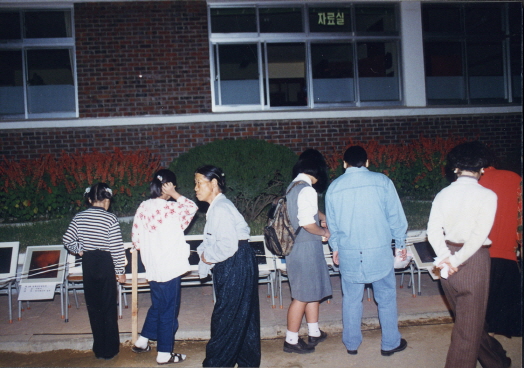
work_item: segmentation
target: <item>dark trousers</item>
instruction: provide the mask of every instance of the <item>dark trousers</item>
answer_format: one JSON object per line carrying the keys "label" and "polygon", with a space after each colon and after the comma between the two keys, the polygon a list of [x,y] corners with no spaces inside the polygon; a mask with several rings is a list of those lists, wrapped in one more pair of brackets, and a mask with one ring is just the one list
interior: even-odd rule
{"label": "dark trousers", "polygon": [[[494,338],[488,335],[486,328],[485,317],[489,290],[490,268],[490,258],[488,248],[480,248],[477,252],[458,268],[458,272],[446,279],[441,279],[442,286],[453,313],[455,322],[452,332],[451,341],[446,360],[445,368],[475,368],[477,359],[483,368],[506,368],[506,354],[500,343]],[[449,249],[453,253],[461,248],[448,245]]]}
{"label": "dark trousers", "polygon": [[142,336],[152,340],[157,340],[157,351],[171,353],[174,347],[174,337],[178,327],[178,315],[180,307],[181,276],[166,282],[160,282],[150,281],[151,298],[152,304],[148,311],[141,333]]}
{"label": "dark trousers", "polygon": [[117,285],[113,261],[110,253],[105,251],[96,250],[84,252],[82,264],[83,273],[84,293],[91,327],[93,335],[93,351],[98,358],[110,358],[119,353],[119,336],[117,302]]}
{"label": "dark trousers", "polygon": [[216,296],[216,301],[211,320],[211,338],[206,347],[206,357],[203,363],[203,367],[234,367],[236,363],[240,367],[258,367],[261,361],[260,338],[260,317],[258,291],[258,267],[254,252],[247,241],[240,241],[238,250],[235,255],[224,261],[216,264],[213,269],[213,280]]}

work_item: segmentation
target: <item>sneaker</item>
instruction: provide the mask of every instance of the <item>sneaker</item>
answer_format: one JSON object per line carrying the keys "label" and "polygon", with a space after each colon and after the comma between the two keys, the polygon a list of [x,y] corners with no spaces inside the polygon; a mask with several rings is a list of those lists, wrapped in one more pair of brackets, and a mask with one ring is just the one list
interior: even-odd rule
{"label": "sneaker", "polygon": [[323,341],[327,338],[328,334],[321,330],[320,331],[320,336],[316,337],[312,336],[308,336],[308,345],[313,347],[317,345],[319,343]]}
{"label": "sneaker", "polygon": [[314,346],[310,346],[303,341],[300,337],[297,344],[291,344],[285,341],[284,344],[283,351],[289,353],[295,353],[302,354],[311,353],[315,351],[315,347]]}
{"label": "sneaker", "polygon": [[398,347],[390,350],[381,350],[381,355],[384,356],[390,356],[397,352],[399,352],[405,350],[407,346],[407,342],[406,340],[402,338]]}

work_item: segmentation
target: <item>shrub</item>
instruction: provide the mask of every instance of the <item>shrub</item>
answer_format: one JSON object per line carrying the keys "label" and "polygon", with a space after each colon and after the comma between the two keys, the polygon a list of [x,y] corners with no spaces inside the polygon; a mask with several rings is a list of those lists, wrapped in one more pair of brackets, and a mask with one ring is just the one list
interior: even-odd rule
{"label": "shrub", "polygon": [[444,171],[446,155],[456,145],[465,141],[461,138],[426,138],[422,136],[420,138],[406,144],[398,144],[382,145],[375,141],[362,143],[349,139],[350,144],[341,152],[335,152],[330,155],[326,155],[326,160],[330,169],[330,175],[332,180],[343,173],[343,153],[349,146],[358,145],[362,146],[368,152],[369,166],[370,171],[382,172],[394,182],[400,197],[411,197],[423,199],[431,198],[447,184]]}
{"label": "shrub", "polygon": [[159,159],[154,157],[147,151],[124,153],[117,149],[112,152],[102,153],[97,151],[72,154],[64,153],[56,159],[50,155],[44,155],[37,159],[17,161],[8,160],[4,157],[0,165],[0,181],[3,185],[0,195],[0,216],[6,221],[26,221],[36,219],[57,218],[73,214],[83,209],[83,195],[85,188],[97,182],[105,182],[113,189],[114,197],[111,209],[118,215],[126,215],[133,214],[141,201],[145,199],[148,193],[148,183],[151,176],[159,166]]}
{"label": "shrub", "polygon": [[211,143],[193,148],[172,162],[169,168],[176,173],[179,186],[186,195],[193,192],[194,184],[194,172],[198,167],[210,164],[221,168],[226,175],[227,195],[242,213],[248,222],[254,220],[272,200],[282,192],[292,179],[292,168],[297,160],[297,155],[288,148],[261,140],[251,139],[243,140],[218,140]]}

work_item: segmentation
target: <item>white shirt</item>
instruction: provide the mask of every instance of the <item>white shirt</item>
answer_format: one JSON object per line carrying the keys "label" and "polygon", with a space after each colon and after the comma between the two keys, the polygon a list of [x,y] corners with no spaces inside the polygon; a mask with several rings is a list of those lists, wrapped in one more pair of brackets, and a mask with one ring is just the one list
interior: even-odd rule
{"label": "white shirt", "polygon": [[[438,193],[433,202],[427,228],[428,239],[439,258],[449,256],[450,263],[455,267],[459,266],[472,256],[482,245],[488,245],[492,243],[488,236],[494,221],[497,205],[497,197],[494,192],[481,186],[475,178],[462,176]],[[454,255],[450,255],[449,249],[446,244],[446,240],[456,243],[465,244]]]}
{"label": "white shirt", "polygon": [[299,194],[297,198],[298,214],[297,214],[299,226],[303,226],[315,223],[314,217],[318,212],[318,196],[316,191],[312,186],[312,182],[310,178],[305,174],[302,173],[297,175],[293,182],[299,181],[303,181],[309,184],[309,186],[302,189]]}
{"label": "white shirt", "polygon": [[188,259],[190,254],[190,248],[184,237],[184,231],[190,223],[198,208],[194,202],[182,196],[175,202],[165,200],[160,198],[150,199],[141,203],[135,215],[132,232],[132,241],[136,248],[140,250],[142,260],[146,270],[146,278],[151,281],[164,282],[169,281],[187,272],[190,268]]}

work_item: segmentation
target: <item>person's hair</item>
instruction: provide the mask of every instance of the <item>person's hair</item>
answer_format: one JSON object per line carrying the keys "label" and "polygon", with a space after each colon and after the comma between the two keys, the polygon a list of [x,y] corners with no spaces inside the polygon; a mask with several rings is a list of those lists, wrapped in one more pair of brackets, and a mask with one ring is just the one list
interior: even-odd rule
{"label": "person's hair", "polygon": [[[303,173],[308,174],[316,178],[317,182],[313,184],[313,188],[319,193],[323,193],[327,189],[328,181],[328,167],[324,157],[317,149],[307,148],[299,157],[299,161],[294,165],[292,174],[294,179],[298,174]],[[304,161],[308,161],[305,164]],[[305,170],[309,172],[303,171]]]}
{"label": "person's hair", "polygon": [[216,178],[219,189],[223,194],[226,190],[225,175],[221,169],[215,166],[211,165],[205,165],[198,168],[195,172],[195,174],[200,174],[204,176],[208,181],[211,181]]}
{"label": "person's hair", "polygon": [[160,197],[162,194],[162,185],[166,183],[172,183],[175,187],[177,184],[176,179],[176,175],[171,171],[167,169],[161,169],[154,174],[151,182],[150,183],[150,198],[154,199]]}
{"label": "person's hair", "polygon": [[447,163],[450,168],[475,172],[479,172],[481,169],[489,166],[489,159],[486,153],[486,147],[478,141],[473,142],[468,142],[457,145],[447,154]]}
{"label": "person's hair", "polygon": [[102,201],[105,199],[111,200],[112,196],[112,191],[106,183],[97,183],[86,189],[84,193],[85,201],[86,205],[90,207],[92,203]]}
{"label": "person's hair", "polygon": [[359,168],[365,165],[368,158],[365,149],[360,146],[351,146],[345,151],[343,160],[350,166]]}

